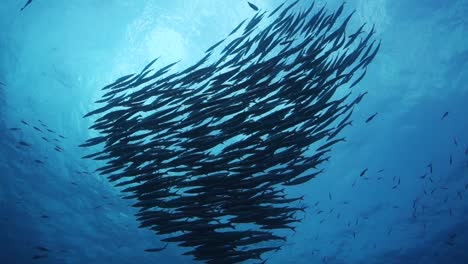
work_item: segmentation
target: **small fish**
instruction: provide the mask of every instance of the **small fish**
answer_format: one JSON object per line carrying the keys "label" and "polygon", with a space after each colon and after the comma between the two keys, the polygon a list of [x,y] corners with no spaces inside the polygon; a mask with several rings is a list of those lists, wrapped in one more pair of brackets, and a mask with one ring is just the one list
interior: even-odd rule
{"label": "small fish", "polygon": [[58,136],[63,139],[65,139],[65,137],[59,134]]}
{"label": "small fish", "polygon": [[467,146],[464,153],[466,157],[468,154],[468,147]]}
{"label": "small fish", "polygon": [[48,132],[52,133],[56,133],[56,132],[50,129],[47,129]]}
{"label": "small fish", "polygon": [[18,131],[22,129],[15,127],[11,127],[13,128],[9,128],[9,130],[14,131]]}
{"label": "small fish", "polygon": [[377,172],[380,173],[384,172],[384,169],[382,169]]}
{"label": "small fish", "polygon": [[368,168],[364,169],[360,174],[360,178],[361,177],[367,172]]}
{"label": "small fish", "polygon": [[457,145],[458,147],[458,140],[454,137],[453,136],[453,141],[456,147]]}
{"label": "small fish", "polygon": [[166,249],[166,248],[168,244],[165,245],[165,246],[158,248],[153,248],[143,250],[146,252],[159,252],[165,249]]}
{"label": "small fish", "polygon": [[47,215],[41,215],[41,219],[42,218],[46,219],[50,217]]}
{"label": "small fish", "polygon": [[420,176],[421,179],[425,179],[427,175],[427,173],[423,174],[425,175]]}
{"label": "small fish", "polygon": [[34,129],[37,131],[42,132],[42,130],[35,126],[33,126],[33,130]]}
{"label": "small fish", "polygon": [[446,112],[442,115],[441,120],[443,120],[447,117],[449,113],[447,112]]}
{"label": "small fish", "polygon": [[329,195],[329,199],[332,200],[332,196],[330,192]]}
{"label": "small fish", "polygon": [[0,85],[5,86],[7,86],[2,82],[0,82]]}
{"label": "small fish", "polygon": [[41,246],[37,246],[36,249],[42,251],[49,252],[49,249],[46,248]]}
{"label": "small fish", "polygon": [[37,163],[40,164],[44,164],[44,162],[40,160],[37,159],[33,161]]}
{"label": "small fish", "polygon": [[431,175],[433,172],[433,168],[432,163],[430,163],[426,166],[429,168]]}
{"label": "small fish", "polygon": [[33,259],[37,259],[46,258],[49,256],[46,254],[42,255],[35,255],[31,258]]}
{"label": "small fish", "polygon": [[71,184],[76,186],[79,185],[75,182],[71,182]]}
{"label": "small fish", "polygon": [[377,111],[376,113],[367,118],[368,119],[364,122],[367,123],[368,123],[373,120],[378,113]]}
{"label": "small fish", "polygon": [[41,137],[44,141],[49,142],[50,142],[47,138],[43,137]]}
{"label": "small fish", "polygon": [[450,155],[449,162],[449,163],[451,166],[453,162],[452,155]]}
{"label": "small fish", "polygon": [[23,123],[25,125],[29,126],[29,125],[26,121],[22,120],[21,119],[21,123]]}
{"label": "small fish", "polygon": [[28,0],[24,6],[19,10],[22,11],[28,6],[32,3],[32,0]]}
{"label": "small fish", "polygon": [[247,2],[250,7],[255,11],[258,11],[259,9],[257,6],[249,2]]}
{"label": "small fish", "polygon": [[23,141],[19,141],[18,144],[22,146],[29,147],[30,147],[32,146],[28,143]]}

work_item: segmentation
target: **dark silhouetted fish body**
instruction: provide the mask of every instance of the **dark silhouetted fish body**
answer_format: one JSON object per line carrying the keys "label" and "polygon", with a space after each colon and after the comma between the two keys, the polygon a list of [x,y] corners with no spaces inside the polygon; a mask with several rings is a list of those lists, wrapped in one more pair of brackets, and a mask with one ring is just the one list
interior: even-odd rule
{"label": "dark silhouetted fish body", "polygon": [[442,115],[441,120],[443,120],[447,117],[449,113],[447,112],[446,112]]}
{"label": "dark silhouetted fish body", "polygon": [[24,6],[19,10],[22,11],[28,6],[32,3],[32,0],[28,0]]}
{"label": "dark silhouetted fish body", "polygon": [[46,258],[49,256],[46,254],[42,254],[44,255],[35,255],[31,258],[35,260],[36,260],[44,258]]}
{"label": "dark silhouetted fish body", "polygon": [[250,7],[255,11],[258,11],[259,9],[257,6],[249,2],[247,2]]}
{"label": "dark silhouetted fish body", "polygon": [[368,168],[364,169],[360,174],[360,177],[364,176],[365,174],[368,170]]}
{"label": "dark silhouetted fish body", "polygon": [[159,252],[165,249],[166,249],[166,248],[168,244],[167,244],[164,246],[159,248],[155,248],[145,249],[146,252]]}
{"label": "dark silhouetted fish body", "polygon": [[367,118],[365,122],[368,123],[373,120],[378,113],[376,113],[372,115],[368,118]]}
{"label": "dark silhouetted fish body", "polygon": [[430,163],[426,166],[428,167],[431,174],[432,174],[433,170],[433,166],[432,163]]}
{"label": "dark silhouetted fish body", "polygon": [[41,246],[37,246],[36,249],[40,251],[50,252],[48,251],[50,250],[46,248]]}

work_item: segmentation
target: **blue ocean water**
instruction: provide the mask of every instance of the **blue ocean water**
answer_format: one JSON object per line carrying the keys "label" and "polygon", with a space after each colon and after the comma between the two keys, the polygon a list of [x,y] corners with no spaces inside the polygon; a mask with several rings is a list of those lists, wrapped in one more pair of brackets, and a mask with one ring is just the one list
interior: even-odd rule
{"label": "blue ocean water", "polygon": [[[89,153],[77,146],[97,133],[88,129],[93,121],[81,117],[97,106],[93,103],[101,96],[100,88],[121,76],[139,70],[154,58],[160,57],[157,67],[180,59],[177,69],[183,69],[200,59],[207,48],[224,37],[243,20],[255,14],[246,1],[192,0],[159,1],[155,0],[64,1],[54,0],[35,0],[20,13],[25,1],[3,0],[0,9],[0,198],[0,263],[195,263],[189,256],[182,256],[184,250],[173,245],[158,253],[143,252],[145,248],[165,246],[151,231],[139,228],[130,201],[121,199],[118,190],[94,172],[99,164],[80,158]],[[356,90],[370,92],[353,113],[354,125],[343,132],[348,140],[333,147],[332,158],[322,166],[325,172],[318,178],[291,190],[305,196],[305,204],[309,206],[305,217],[280,251],[266,255],[269,263],[468,263],[468,202],[468,66],[468,1],[409,0],[405,1],[375,0],[351,0],[346,2],[346,11],[357,10],[351,25],[374,24],[383,47]],[[282,1],[272,0],[251,1],[264,10],[272,10]],[[342,1],[334,1],[315,1],[333,11]],[[377,116],[369,124],[364,121],[377,111]]]}

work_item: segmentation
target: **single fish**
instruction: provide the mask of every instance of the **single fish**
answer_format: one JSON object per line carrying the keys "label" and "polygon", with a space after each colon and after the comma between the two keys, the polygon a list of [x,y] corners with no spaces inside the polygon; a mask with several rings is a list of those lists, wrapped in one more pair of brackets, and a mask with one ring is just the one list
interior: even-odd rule
{"label": "single fish", "polygon": [[31,147],[31,144],[28,143],[23,141],[19,141],[18,143],[20,146]]}
{"label": "single fish", "polygon": [[41,246],[37,246],[36,249],[41,251],[48,252],[49,252],[49,249],[46,248]]}
{"label": "single fish", "polygon": [[378,113],[376,113],[367,118],[368,119],[364,122],[367,123],[368,123],[374,119]]}
{"label": "single fish", "polygon": [[28,6],[32,3],[32,0],[28,0],[24,6],[19,10],[22,11]]}
{"label": "single fish", "polygon": [[432,163],[430,163],[426,166],[429,168],[431,175],[433,172],[433,168]]}
{"label": "single fish", "polygon": [[364,169],[360,174],[360,177],[364,176],[365,174],[368,170],[368,168]]}
{"label": "single fish", "polygon": [[46,254],[42,255],[35,255],[31,258],[36,260],[39,259],[46,258],[49,256]]}
{"label": "single fish", "polygon": [[258,11],[259,9],[257,6],[249,2],[247,2],[250,7],[255,11]]}
{"label": "single fish", "polygon": [[441,120],[443,120],[448,116],[449,112],[446,112],[442,115]]}
{"label": "single fish", "polygon": [[143,250],[146,252],[159,252],[165,249],[167,249],[165,248],[169,245],[167,243],[165,246],[158,248],[153,248]]}

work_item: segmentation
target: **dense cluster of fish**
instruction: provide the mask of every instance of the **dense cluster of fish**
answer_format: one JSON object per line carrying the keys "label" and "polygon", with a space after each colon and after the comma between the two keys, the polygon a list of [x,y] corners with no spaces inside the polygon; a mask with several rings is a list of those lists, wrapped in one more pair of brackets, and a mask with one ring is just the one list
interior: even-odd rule
{"label": "dense cluster of fish", "polygon": [[[369,32],[363,31],[364,25],[350,34],[346,30],[353,13],[341,19],[344,5],[330,13],[323,7],[316,11],[313,1],[306,9],[295,12],[298,7],[296,1],[289,4],[283,3],[270,13],[249,5],[258,12],[254,17],[239,24],[228,37],[209,48],[204,58],[180,72],[168,73],[176,63],[170,64],[154,72],[150,69],[156,60],[152,61],[139,73],[124,76],[103,88],[105,94],[97,103],[105,104],[84,116],[100,115],[91,127],[101,134],[85,142],[82,147],[102,146],[102,150],[84,157],[107,162],[97,170],[118,186],[125,186],[126,199],[136,199],[134,206],[140,209],[137,216],[142,228],[149,228],[159,235],[164,235],[163,242],[191,248],[185,255],[192,255],[195,259],[209,263],[234,263],[261,258],[264,253],[279,250],[287,237],[279,235],[276,230],[293,230],[306,206],[300,204],[302,197],[289,197],[285,191],[286,187],[302,184],[314,178],[323,171],[316,168],[328,160],[332,145],[345,140],[337,135],[351,123],[352,108],[361,101],[366,93],[351,97],[352,89],[365,75],[366,69],[378,52],[380,43],[373,39],[374,29]],[[146,249],[150,252],[162,250],[166,247]]]}

